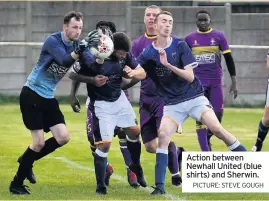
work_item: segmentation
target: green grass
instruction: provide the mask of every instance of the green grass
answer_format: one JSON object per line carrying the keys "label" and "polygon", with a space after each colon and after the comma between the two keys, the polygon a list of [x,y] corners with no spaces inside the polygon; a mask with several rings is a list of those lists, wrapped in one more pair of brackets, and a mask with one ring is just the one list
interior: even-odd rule
{"label": "green grass", "polygon": [[[26,199],[31,200],[98,200],[102,199],[121,200],[148,200],[152,199],[159,200],[170,199],[164,196],[148,197],[149,192],[141,188],[137,190],[128,186],[127,180],[118,180],[126,176],[125,167],[118,144],[117,138],[114,138],[111,150],[108,157],[115,170],[115,174],[122,177],[112,177],[108,191],[109,194],[105,197],[95,196],[95,178],[93,170],[93,161],[89,146],[85,132],[85,121],[86,119],[85,106],[80,114],[73,113],[69,105],[60,105],[65,116],[67,124],[71,137],[71,141],[65,146],[57,150],[49,156],[35,163],[34,168],[37,178],[37,184],[30,185],[32,193],[30,196],[18,196],[10,195],[8,189],[9,184],[17,169],[18,165],[16,161],[18,156],[22,154],[31,141],[31,137],[29,132],[24,126],[22,122],[19,106],[9,104],[0,106],[0,174],[0,200]],[[225,112],[223,123],[224,127],[238,137],[238,138],[249,150],[255,141],[258,123],[261,118],[263,113],[263,109],[243,109],[227,108]],[[167,174],[166,185],[167,193],[182,198],[189,200],[263,200],[269,199],[269,194],[245,193],[220,193],[216,194],[210,193],[181,193],[181,188],[171,187],[171,176],[168,170]],[[175,135],[173,139],[178,146],[184,146],[186,150],[199,151],[199,147],[195,130],[195,123],[190,118],[184,126],[184,135]],[[143,147],[141,159],[146,177],[149,185],[154,185],[154,175],[155,155],[147,153]],[[228,151],[227,147],[221,142],[213,137],[212,142],[214,151]],[[269,151],[269,139],[264,144],[264,151]],[[50,138],[51,134],[46,134],[46,138]],[[136,114],[138,111],[137,106],[135,108]]]}

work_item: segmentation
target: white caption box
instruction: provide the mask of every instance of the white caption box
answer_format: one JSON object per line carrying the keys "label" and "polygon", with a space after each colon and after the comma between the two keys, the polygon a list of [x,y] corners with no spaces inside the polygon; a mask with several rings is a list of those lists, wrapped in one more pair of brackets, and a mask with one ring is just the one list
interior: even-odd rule
{"label": "white caption box", "polygon": [[201,193],[208,192],[219,193],[223,192],[228,193],[242,192],[242,193],[265,192],[269,192],[269,152],[183,152],[182,165],[182,192],[194,192]]}

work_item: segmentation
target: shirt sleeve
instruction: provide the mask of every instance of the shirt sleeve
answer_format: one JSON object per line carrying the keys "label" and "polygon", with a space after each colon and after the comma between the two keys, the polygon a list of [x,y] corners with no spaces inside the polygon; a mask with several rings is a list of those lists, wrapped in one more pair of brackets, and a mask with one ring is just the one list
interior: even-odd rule
{"label": "shirt sleeve", "polygon": [[186,42],[190,49],[192,49],[189,39],[189,37],[187,35],[184,39],[185,43]]}
{"label": "shirt sleeve", "polygon": [[191,50],[185,41],[183,43],[182,41],[179,45],[180,62],[181,66],[185,69],[190,67],[193,68],[197,67],[198,65],[198,64],[195,59],[193,55]]}
{"label": "shirt sleeve", "polygon": [[77,61],[72,65],[71,70],[72,68],[72,72],[77,73],[79,73],[80,69],[81,71],[81,66],[79,62],[80,61]]}
{"label": "shirt sleeve", "polygon": [[138,55],[137,61],[140,65],[142,67],[146,70],[146,65],[144,64],[146,64],[148,60],[146,55],[144,50],[139,56]]}
{"label": "shirt sleeve", "polygon": [[64,66],[66,67],[72,65],[72,64],[75,60],[72,58],[70,53],[66,53],[65,48],[62,44],[62,43],[59,42],[55,36],[49,36],[46,41],[45,41],[43,46],[54,59],[60,66]]}
{"label": "shirt sleeve", "polygon": [[228,42],[226,36],[224,35],[225,34],[221,32],[220,37],[220,45],[219,43],[220,48],[221,52],[222,50],[222,54],[231,53],[231,50],[230,50]]}
{"label": "shirt sleeve", "polygon": [[130,68],[135,69],[138,65],[138,63],[136,59],[132,54],[133,53],[128,53],[127,57],[126,66],[127,64]]}
{"label": "shirt sleeve", "polygon": [[89,48],[88,48],[84,51],[83,52],[80,57],[80,63],[84,66],[90,68],[92,67],[92,63],[93,65],[96,61],[96,58],[91,52]]}
{"label": "shirt sleeve", "polygon": [[135,57],[137,58],[139,55],[137,44],[135,40],[132,42],[132,47],[131,52],[134,56]]}

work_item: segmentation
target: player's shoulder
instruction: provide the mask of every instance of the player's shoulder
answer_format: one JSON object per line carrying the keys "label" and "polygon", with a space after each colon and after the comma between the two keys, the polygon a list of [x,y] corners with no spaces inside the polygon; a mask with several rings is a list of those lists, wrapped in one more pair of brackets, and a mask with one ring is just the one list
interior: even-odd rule
{"label": "player's shoulder", "polygon": [[60,32],[56,32],[49,35],[46,39],[47,40],[61,40],[61,32],[59,31]]}
{"label": "player's shoulder", "polygon": [[177,46],[187,45],[185,40],[181,38],[173,38],[173,42],[172,43],[173,45],[179,47]]}
{"label": "player's shoulder", "polygon": [[151,44],[145,48],[144,49],[142,53],[144,55],[151,55],[152,53],[155,49],[153,45],[154,44]]}
{"label": "player's shoulder", "polygon": [[136,45],[137,44],[143,39],[144,35],[142,35],[132,41],[132,45]]}
{"label": "player's shoulder", "polygon": [[185,36],[185,40],[190,38],[197,34],[197,31],[193,31],[189,33]]}
{"label": "player's shoulder", "polygon": [[213,29],[211,33],[219,36],[225,36],[225,35],[224,31],[216,29]]}

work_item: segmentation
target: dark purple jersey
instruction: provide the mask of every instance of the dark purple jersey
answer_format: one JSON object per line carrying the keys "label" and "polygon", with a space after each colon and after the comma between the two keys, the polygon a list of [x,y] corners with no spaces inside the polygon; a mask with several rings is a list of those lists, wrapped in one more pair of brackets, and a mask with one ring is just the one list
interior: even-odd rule
{"label": "dark purple jersey", "polygon": [[231,52],[226,38],[223,32],[211,29],[207,32],[203,32],[195,31],[189,34],[185,37],[185,41],[189,46],[198,63],[198,67],[194,69],[195,74],[197,75],[199,79],[222,79],[221,54],[227,53]]}
{"label": "dark purple jersey", "polygon": [[[156,36],[148,36],[145,32],[145,34],[141,36],[132,42],[132,53],[136,58],[143,52],[145,48],[152,44],[153,41],[156,40]],[[155,83],[153,82],[151,78],[147,76],[147,78],[146,79],[141,81],[140,94],[140,99],[142,100],[146,98],[148,96],[152,97],[153,96],[158,96],[158,95]]]}

